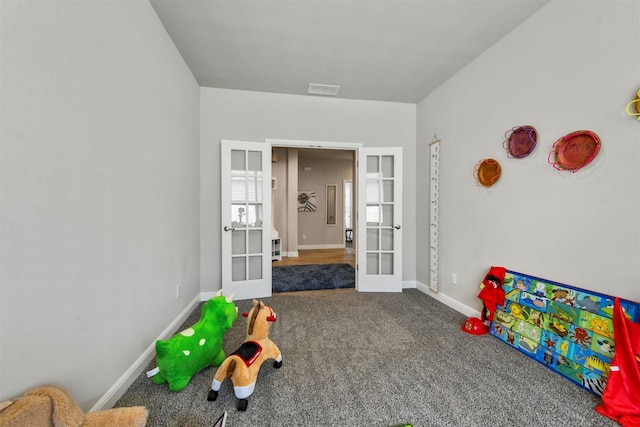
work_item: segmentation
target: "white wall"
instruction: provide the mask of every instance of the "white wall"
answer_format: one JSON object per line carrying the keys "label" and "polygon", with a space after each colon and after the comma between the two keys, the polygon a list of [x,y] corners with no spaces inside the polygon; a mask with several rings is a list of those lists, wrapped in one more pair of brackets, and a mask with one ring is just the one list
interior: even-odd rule
{"label": "white wall", "polygon": [[[513,270],[588,289],[640,301],[640,175],[637,170],[640,159],[640,123],[625,114],[625,105],[632,100],[640,86],[640,39],[637,35],[640,19],[640,3],[633,1],[598,1],[580,2],[552,1],[493,47],[418,104],[418,164],[428,164],[428,150],[424,147],[436,133],[441,140],[440,183],[439,282],[442,295],[478,311],[482,303],[476,298],[480,282],[491,265],[501,265]],[[582,128],[596,132],[602,140],[602,151],[593,163],[577,173],[559,172],[547,163],[547,155],[556,139]],[[508,159],[502,145],[505,132],[516,125],[535,125],[540,136],[534,154],[524,159]],[[474,164],[489,156],[502,163],[502,178],[491,188],[478,187],[472,177]],[[418,229],[418,282],[428,285],[428,231],[427,227]],[[428,213],[429,168],[418,168],[417,185],[418,212]],[[450,273],[458,273],[458,286],[449,284]]]}
{"label": "white wall", "polygon": [[220,256],[221,223],[220,216],[220,139],[263,141],[267,138],[362,143],[365,147],[402,146],[404,153],[404,166],[403,175],[405,186],[403,229],[403,280],[415,280],[415,201],[413,196],[416,192],[415,185],[415,135],[416,105],[410,104],[347,100],[343,99],[275,94],[207,88],[201,88],[201,277],[203,293],[221,289]]}
{"label": "white wall", "polygon": [[[2,185],[0,267],[0,400],[17,396],[42,383],[55,383],[68,389],[86,411],[96,404],[172,321],[199,295],[199,87],[147,1],[99,2],[61,1],[2,2],[1,9],[1,117],[0,176]],[[182,299],[176,299],[176,283],[182,283]]]}

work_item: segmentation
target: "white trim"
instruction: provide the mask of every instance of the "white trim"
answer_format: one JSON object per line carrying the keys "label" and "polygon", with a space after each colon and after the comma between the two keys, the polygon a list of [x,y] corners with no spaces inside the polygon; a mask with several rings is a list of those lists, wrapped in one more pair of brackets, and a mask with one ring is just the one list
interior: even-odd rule
{"label": "white trim", "polygon": [[472,317],[480,317],[480,312],[477,310],[467,306],[448,296],[440,292],[433,292],[428,286],[421,283],[417,281],[417,289],[426,294],[459,312],[467,316]]}
{"label": "white trim", "polygon": [[346,248],[344,243],[339,243],[341,244],[330,244],[308,245],[299,245],[298,248],[299,250],[320,249],[342,249]]}
{"label": "white trim", "polygon": [[264,142],[271,144],[272,146],[285,147],[314,148],[331,149],[354,150],[364,147],[362,143],[337,142],[327,141],[296,140],[266,138]]}
{"label": "white trim", "polygon": [[155,345],[157,340],[161,340],[168,339],[176,333],[178,328],[183,324],[201,300],[201,296],[199,293],[160,335],[149,346],[115,383],[98,401],[90,410],[91,413],[105,409],[110,409],[124,394],[155,357]]}
{"label": "white trim", "polygon": [[287,257],[299,257],[299,252],[297,251],[290,251],[292,252],[287,252]]}

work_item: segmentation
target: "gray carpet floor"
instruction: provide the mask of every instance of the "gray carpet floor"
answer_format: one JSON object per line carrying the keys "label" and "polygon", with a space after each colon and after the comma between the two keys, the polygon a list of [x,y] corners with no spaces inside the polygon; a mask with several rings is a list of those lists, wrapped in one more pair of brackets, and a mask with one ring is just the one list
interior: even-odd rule
{"label": "gray carpet floor", "polygon": [[[215,403],[206,400],[215,368],[209,367],[194,376],[188,386],[180,392],[170,392],[166,385],[155,385],[143,372],[115,406],[145,405],[150,411],[148,426],[210,426],[222,411],[228,411],[227,426],[352,426],[383,427],[405,423],[417,426],[618,426],[593,410],[600,403],[598,398],[493,337],[468,335],[459,330],[466,317],[414,288],[395,294],[359,293],[351,289],[277,293],[263,301],[276,311],[278,321],[272,326],[270,336],[283,353],[283,366],[276,370],[269,361],[261,367],[255,391],[250,397],[246,412],[237,412],[231,381],[225,380]],[[232,353],[244,339],[246,319],[240,316],[225,337],[224,350]],[[184,328],[197,322],[201,311],[198,307],[185,322]],[[237,301],[240,313],[250,308],[251,301]]]}

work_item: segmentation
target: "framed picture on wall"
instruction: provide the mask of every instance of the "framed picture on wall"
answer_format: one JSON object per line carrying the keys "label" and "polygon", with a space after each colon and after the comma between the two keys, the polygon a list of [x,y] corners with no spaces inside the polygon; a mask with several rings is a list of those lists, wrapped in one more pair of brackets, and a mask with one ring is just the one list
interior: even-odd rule
{"label": "framed picture on wall", "polygon": [[298,195],[298,212],[314,212],[317,210],[316,193],[315,191],[300,191]]}
{"label": "framed picture on wall", "polygon": [[337,185],[333,184],[327,184],[326,187],[326,225],[334,226],[337,225]]}

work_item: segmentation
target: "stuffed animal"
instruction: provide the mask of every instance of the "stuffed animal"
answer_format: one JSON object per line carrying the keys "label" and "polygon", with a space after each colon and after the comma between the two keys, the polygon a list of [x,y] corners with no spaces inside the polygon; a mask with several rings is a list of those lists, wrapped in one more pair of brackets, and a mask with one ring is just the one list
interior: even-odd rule
{"label": "stuffed animal", "polygon": [[0,426],[7,427],[23,427],[27,426],[48,427],[64,426],[85,427],[106,427],[110,426],[127,427],[142,427],[146,425],[148,417],[148,410],[141,406],[116,408],[85,413],[67,390],[55,385],[43,385],[30,390],[22,396],[10,401],[0,402]]}
{"label": "stuffed animal", "polygon": [[238,309],[232,301],[233,295],[226,297],[222,296],[220,291],[216,296],[205,303],[202,307],[200,320],[194,325],[182,331],[168,340],[156,340],[157,367],[147,373],[157,385],[168,382],[170,391],[180,391],[188,384],[192,376],[209,365],[218,366],[225,358],[225,354],[222,348],[224,334],[236,320]]}
{"label": "stuffed animal", "polygon": [[247,329],[245,342],[233,353],[226,358],[218,368],[212,382],[212,388],[206,400],[215,401],[222,383],[226,378],[230,378],[233,384],[235,396],[239,399],[237,409],[244,412],[248,404],[247,398],[253,393],[260,368],[263,362],[269,359],[274,359],[274,367],[279,369],[282,365],[282,358],[281,353],[277,346],[269,339],[268,335],[271,324],[276,321],[276,316],[272,309],[261,301],[253,300],[253,305],[249,313],[243,313],[243,317],[247,317]]}

